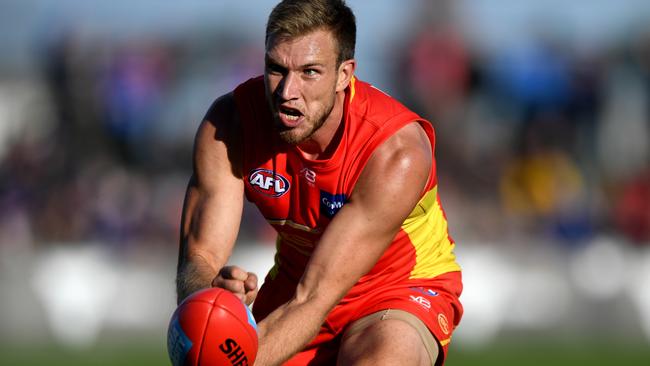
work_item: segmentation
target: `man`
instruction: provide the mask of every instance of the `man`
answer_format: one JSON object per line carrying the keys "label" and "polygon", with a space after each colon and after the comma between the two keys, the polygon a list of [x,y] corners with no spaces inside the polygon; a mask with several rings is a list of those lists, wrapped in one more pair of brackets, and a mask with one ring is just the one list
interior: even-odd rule
{"label": "man", "polygon": [[[356,27],[353,13],[342,0],[284,0],[273,9],[266,28],[265,76],[249,80],[213,103],[198,131],[195,142],[194,172],[188,188],[183,214],[177,285],[179,301],[198,289],[213,286],[229,289],[249,305],[256,300],[252,310],[258,322],[259,347],[256,365],[336,365],[421,365],[442,364],[452,332],[463,312],[458,299],[462,285],[444,215],[439,203],[433,155],[434,137],[431,125],[387,95],[354,77],[355,65],[354,54]],[[256,276],[236,266],[226,266],[238,232],[245,193],[278,232],[276,261],[258,294]]]}

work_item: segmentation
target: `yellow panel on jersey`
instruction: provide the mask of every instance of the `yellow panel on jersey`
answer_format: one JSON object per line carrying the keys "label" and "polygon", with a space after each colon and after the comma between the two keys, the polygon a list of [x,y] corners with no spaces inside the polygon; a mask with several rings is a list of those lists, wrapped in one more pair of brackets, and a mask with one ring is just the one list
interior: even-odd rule
{"label": "yellow panel on jersey", "polygon": [[447,223],[437,199],[437,185],[427,192],[401,226],[408,236],[415,249],[416,257],[416,263],[410,275],[411,279],[424,278],[430,278],[447,272],[460,271],[460,267],[456,262],[453,251],[455,244],[449,239]]}

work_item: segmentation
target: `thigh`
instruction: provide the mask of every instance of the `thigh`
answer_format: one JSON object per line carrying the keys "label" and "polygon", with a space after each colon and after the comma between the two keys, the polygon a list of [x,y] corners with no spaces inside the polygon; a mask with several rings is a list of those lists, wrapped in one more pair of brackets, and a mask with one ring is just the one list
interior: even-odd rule
{"label": "thigh", "polygon": [[[409,282],[406,286],[397,286],[383,290],[368,299],[363,305],[363,310],[354,317],[349,324],[356,324],[370,315],[377,313],[386,318],[382,312],[391,309],[387,314],[400,314],[399,310],[412,316],[396,320],[408,323],[420,336],[420,343],[425,343],[427,349],[433,353],[437,350],[436,364],[441,366],[445,359],[454,328],[459,323],[463,310],[458,298],[462,288],[460,273],[449,273],[428,281]],[[408,322],[409,318],[416,319],[416,322]],[[350,330],[351,326],[345,329]]]}
{"label": "thigh", "polygon": [[437,358],[438,350],[437,344],[425,325],[412,314],[399,310],[388,309],[366,316],[351,324],[342,337],[338,360],[338,365],[371,365],[375,366],[386,365],[432,365]]}

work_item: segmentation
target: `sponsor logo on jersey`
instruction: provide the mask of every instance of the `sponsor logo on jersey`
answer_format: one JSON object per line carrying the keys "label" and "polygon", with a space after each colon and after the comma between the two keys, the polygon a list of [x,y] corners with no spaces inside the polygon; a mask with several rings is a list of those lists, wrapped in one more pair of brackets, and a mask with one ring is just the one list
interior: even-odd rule
{"label": "sponsor logo on jersey", "polygon": [[249,173],[248,180],[249,184],[257,191],[266,195],[273,197],[279,197],[285,194],[289,190],[290,186],[289,180],[283,176],[272,171],[271,170],[258,168],[253,170]]}
{"label": "sponsor logo on jersey", "polygon": [[331,219],[342,207],[346,201],[346,196],[343,194],[333,194],[320,190],[320,213]]}
{"label": "sponsor logo on jersey", "polygon": [[417,303],[428,311],[431,307],[431,304],[429,300],[422,296],[419,296],[409,295],[410,300]]}
{"label": "sponsor logo on jersey", "polygon": [[308,168],[305,167],[300,170],[300,174],[310,183],[315,183],[316,179],[316,173],[312,170]]}
{"label": "sponsor logo on jersey", "polygon": [[437,317],[439,327],[445,335],[448,335],[449,333],[449,323],[447,318],[443,313],[439,313]]}
{"label": "sponsor logo on jersey", "polygon": [[438,293],[437,292],[430,289],[426,289],[422,287],[411,287],[410,289],[414,291],[418,292],[425,295],[433,297],[438,295]]}

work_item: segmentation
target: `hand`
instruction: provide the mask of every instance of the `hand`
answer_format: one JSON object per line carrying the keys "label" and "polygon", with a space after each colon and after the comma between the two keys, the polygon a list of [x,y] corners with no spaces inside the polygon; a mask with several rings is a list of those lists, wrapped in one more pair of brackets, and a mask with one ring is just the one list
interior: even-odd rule
{"label": "hand", "polygon": [[218,275],[212,280],[212,286],[226,289],[234,294],[247,305],[249,305],[255,300],[258,290],[257,286],[258,282],[257,276],[253,272],[248,272],[237,266],[225,266],[220,271]]}

